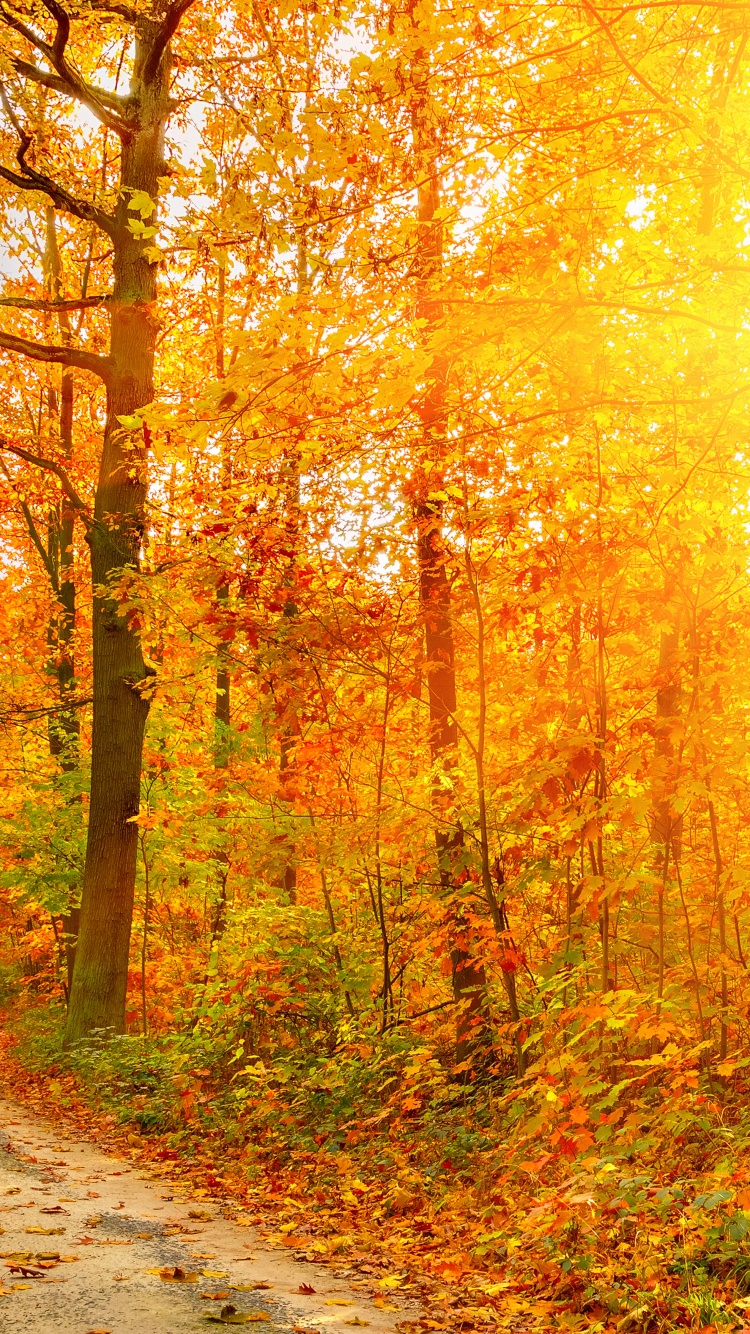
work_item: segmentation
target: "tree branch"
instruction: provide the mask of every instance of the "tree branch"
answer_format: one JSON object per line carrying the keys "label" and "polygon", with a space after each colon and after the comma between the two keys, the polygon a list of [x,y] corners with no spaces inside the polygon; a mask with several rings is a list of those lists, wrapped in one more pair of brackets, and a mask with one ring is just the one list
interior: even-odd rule
{"label": "tree branch", "polygon": [[57,704],[50,707],[11,705],[0,714],[0,725],[5,727],[13,723],[14,719],[31,722],[42,718],[49,717],[57,713],[70,711],[88,706],[93,702],[92,697],[82,697],[78,699],[67,699],[61,704]]}
{"label": "tree branch", "polygon": [[106,13],[111,13],[116,14],[124,18],[130,23],[135,26],[141,17],[136,10],[126,4],[116,3],[111,3],[110,0],[88,0],[88,8]]}
{"label": "tree branch", "polygon": [[[26,522],[28,531],[33,544],[37,550],[50,580],[53,590],[57,595],[59,588],[56,573],[49,553],[42,542],[29,507],[26,501],[17,497]],[[15,486],[14,481],[4,461],[0,458],[0,468],[11,486]]]}
{"label": "tree branch", "polygon": [[88,107],[97,118],[121,136],[127,138],[131,133],[130,126],[115,113],[125,102],[106,90],[88,84],[82,77],[67,61],[65,54],[70,31],[70,17],[56,0],[41,0],[57,24],[54,41],[51,45],[37,35],[30,27],[0,3],[0,21],[18,33],[44,56],[59,76],[59,82],[51,82],[45,71],[20,60],[14,60],[13,64],[23,75],[76,99]]}
{"label": "tree branch", "polygon": [[154,38],[150,53],[143,69],[143,81],[147,84],[151,82],[157,73],[162,57],[167,46],[174,34],[183,16],[195,1],[193,0],[176,0],[168,9],[164,19]]}
{"label": "tree branch", "polygon": [[619,59],[631,75],[650,95],[663,104],[672,105],[670,98],[649,82],[629,59],[619,44],[610,26],[604,18],[588,0],[583,0],[584,7],[604,31]]}
{"label": "tree branch", "polygon": [[0,448],[43,470],[51,472],[59,478],[62,484],[63,491],[72,506],[80,512],[85,523],[92,524],[89,508],[76,491],[71,482],[65,469],[53,460],[32,453],[19,446],[13,446],[0,437]]}
{"label": "tree branch", "polygon": [[50,178],[38,172],[27,164],[26,155],[32,143],[32,137],[20,124],[7,95],[4,85],[0,80],[0,102],[19,138],[19,146],[15,155],[23,176],[0,165],[0,176],[21,189],[33,189],[47,194],[58,207],[86,221],[91,221],[114,240],[116,232],[115,218],[94,205],[76,198]]}
{"label": "tree branch", "polygon": [[[20,58],[13,58],[11,62],[14,68],[21,76],[76,100],[84,101],[65,79]],[[104,89],[93,89],[91,85],[85,84],[82,86],[94,97],[94,90],[103,107],[109,106],[116,112],[123,104],[123,98]],[[110,118],[103,122],[120,133],[118,127],[112,124]],[[97,108],[91,104],[92,113],[102,120]]]}
{"label": "tree branch", "polygon": [[0,347],[12,352],[16,352],[42,362],[71,366],[91,372],[103,380],[105,384],[109,384],[114,366],[112,359],[88,352],[83,349],[43,344],[0,331]]}
{"label": "tree branch", "polygon": [[55,299],[57,300],[6,297],[0,299],[0,307],[5,307],[38,311],[45,311],[60,312],[84,309],[99,306],[112,300],[108,293],[75,299]]}
{"label": "tree branch", "polygon": [[20,175],[0,165],[0,176],[18,189],[33,190],[46,194],[58,208],[84,221],[92,222],[113,240],[115,235],[115,221],[108,213],[94,205],[76,198],[50,178],[25,166],[25,175]]}

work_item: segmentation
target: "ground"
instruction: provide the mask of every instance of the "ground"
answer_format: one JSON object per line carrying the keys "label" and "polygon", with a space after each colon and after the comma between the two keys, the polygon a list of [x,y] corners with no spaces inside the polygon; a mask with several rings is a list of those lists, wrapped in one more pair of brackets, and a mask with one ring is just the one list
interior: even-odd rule
{"label": "ground", "polygon": [[15,1102],[0,1099],[0,1326],[6,1334],[185,1334],[226,1324],[254,1324],[267,1334],[303,1331],[347,1334],[350,1328],[369,1326],[372,1334],[391,1334],[406,1312],[388,1313],[373,1305],[348,1273],[296,1262],[274,1250],[249,1229],[224,1218],[215,1203],[194,1198],[186,1184],[148,1176],[126,1160],[103,1153],[93,1144],[28,1113]]}

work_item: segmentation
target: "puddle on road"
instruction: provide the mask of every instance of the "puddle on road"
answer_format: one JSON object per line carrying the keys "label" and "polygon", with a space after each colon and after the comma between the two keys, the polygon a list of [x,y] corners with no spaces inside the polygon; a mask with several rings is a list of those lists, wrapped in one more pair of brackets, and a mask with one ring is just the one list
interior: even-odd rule
{"label": "puddle on road", "polygon": [[[85,1334],[96,1330],[114,1334],[189,1334],[235,1327],[204,1318],[219,1314],[224,1303],[232,1303],[238,1312],[261,1317],[246,1322],[262,1334],[290,1334],[294,1326],[317,1330],[321,1334],[349,1334],[343,1325],[368,1324],[372,1334],[395,1334],[396,1323],[342,1283],[337,1272],[321,1271],[317,1294],[308,1295],[310,1268],[296,1263],[221,1216],[219,1200],[202,1201],[200,1217],[206,1226],[192,1226],[186,1191],[161,1174],[138,1176],[125,1157],[106,1156],[93,1144],[62,1142],[55,1129],[37,1122],[0,1097],[0,1249],[9,1257],[59,1251],[59,1262],[40,1279],[14,1274],[0,1261],[0,1275],[9,1294],[0,1298],[0,1334]],[[162,1282],[159,1270],[177,1267],[202,1274],[196,1284]],[[269,1282],[271,1289],[235,1290],[252,1282]],[[217,1301],[201,1300],[201,1294],[223,1294]],[[327,1309],[342,1304],[346,1312]]]}
{"label": "puddle on road", "polygon": [[[121,1215],[109,1209],[97,1210],[97,1199],[85,1199],[86,1209],[102,1218],[96,1229],[97,1238],[123,1242],[122,1249],[116,1245],[76,1245],[76,1237],[86,1234],[85,1224],[62,1218],[71,1236],[59,1239],[61,1248],[80,1257],[76,1264],[53,1270],[48,1278],[29,1281],[0,1300],[0,1328],[3,1334],[81,1334],[91,1330],[107,1330],[114,1334],[188,1334],[237,1327],[204,1319],[228,1302],[245,1313],[268,1311],[272,1319],[247,1322],[263,1334],[287,1334],[300,1317],[268,1292],[231,1293],[220,1303],[200,1299],[202,1291],[223,1291],[222,1281],[206,1279],[196,1284],[164,1283],[147,1270],[166,1267],[194,1270],[199,1262],[192,1261],[185,1241],[176,1236],[164,1236],[165,1222]],[[49,1181],[49,1163],[26,1163],[13,1152],[26,1153],[26,1146],[0,1134],[0,1202],[11,1207],[16,1194],[5,1195],[19,1183],[24,1204],[33,1186],[22,1186],[24,1177],[64,1191],[64,1185],[78,1189],[81,1183]],[[18,1217],[12,1207],[0,1214],[0,1251],[19,1250],[35,1251],[42,1246],[42,1238],[24,1233],[32,1215],[25,1208]],[[29,1195],[41,1207],[45,1206],[45,1194]],[[6,1287],[17,1280],[0,1268]],[[138,1237],[138,1233],[152,1232],[150,1241]]]}

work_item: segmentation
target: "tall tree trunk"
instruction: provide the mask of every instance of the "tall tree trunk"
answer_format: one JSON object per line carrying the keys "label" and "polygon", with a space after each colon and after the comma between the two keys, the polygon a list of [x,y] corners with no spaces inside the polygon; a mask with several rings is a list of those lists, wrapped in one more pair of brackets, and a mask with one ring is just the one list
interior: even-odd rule
{"label": "tall tree trunk", "polygon": [[[218,772],[228,770],[231,750],[231,683],[228,652],[224,644],[219,648],[215,687],[214,728],[214,764]],[[211,925],[209,959],[225,930],[230,862],[225,842],[225,828],[217,811],[217,831],[223,844],[215,852],[214,861],[218,893]],[[217,309],[215,338],[217,379],[225,379],[226,255],[219,260],[217,287]],[[222,442],[220,495],[222,512],[231,482],[231,460],[226,440]],[[221,613],[227,611],[230,594],[229,581],[223,578],[216,588],[217,610]],[[217,785],[223,788],[224,782],[219,783],[217,774]]]}
{"label": "tall tree trunk", "polygon": [[[298,614],[296,586],[300,539],[301,484],[298,440],[286,451],[283,468],[283,484],[285,511],[286,566],[283,616],[284,634],[292,629]],[[291,822],[293,805],[294,753],[300,737],[299,721],[287,686],[280,727],[279,782],[281,798]],[[295,904],[297,896],[297,868],[296,839],[290,829],[286,834],[283,847],[283,867],[275,884],[284,890],[289,904]],[[311,284],[305,234],[302,229],[297,239],[296,253],[297,269],[296,293],[299,310],[306,300]],[[312,162],[312,149],[308,150],[308,163]]]}
{"label": "tall tree trunk", "polygon": [[[457,696],[451,589],[446,565],[447,555],[443,533],[443,502],[435,494],[440,492],[445,443],[448,361],[445,351],[435,350],[428,374],[430,380],[420,408],[422,428],[421,459],[416,478],[414,512],[416,521],[420,603],[425,637],[425,670],[429,707],[429,742],[432,771],[432,801],[436,824],[435,840],[441,890],[449,903],[452,922],[450,951],[453,993],[457,1008],[456,1055],[458,1065],[466,1064],[489,1042],[484,965],[474,954],[462,889],[464,834],[455,806],[455,780],[458,763]],[[439,342],[444,310],[435,289],[441,278],[443,259],[443,229],[438,213],[440,201],[437,128],[429,95],[429,58],[427,46],[420,45],[413,56],[411,114],[416,178],[418,183],[416,263],[418,276],[417,316],[426,342]],[[413,29],[419,30],[420,18],[415,5],[409,9]]]}
{"label": "tall tree trunk", "polygon": [[[281,634],[281,644],[289,632],[293,633],[294,622],[298,614],[295,590],[299,540],[300,490],[299,458],[296,446],[291,446],[284,461],[284,483],[287,555],[286,560],[283,618]],[[279,734],[279,787],[280,797],[289,826],[293,818],[295,764],[294,759],[295,749],[300,737],[300,727],[295,706],[295,690],[293,681],[282,681],[283,696]],[[297,897],[297,863],[296,840],[293,830],[287,827],[282,848],[282,867],[275,884],[284,890],[288,903],[295,904]]]}
{"label": "tall tree trunk", "polygon": [[169,112],[170,41],[183,7],[169,10],[159,26],[150,19],[137,19],[134,66],[128,105],[130,133],[122,137],[119,199],[112,227],[114,286],[111,308],[110,371],[107,388],[107,414],[93,522],[89,530],[93,587],[93,715],[91,797],[78,948],[65,1037],[69,1045],[96,1028],[123,1033],[136,868],[141,765],[148,701],[144,687],[150,674],[144,663],[139,632],[121,610],[115,586],[121,573],[139,568],[146,490],[146,446],[135,432],[124,429],[121,419],[130,417],[154,398],[156,267],[148,256],[148,244],[134,234],[132,203],[158,198],[159,178],[165,174],[164,131]]}
{"label": "tall tree trunk", "polygon": [[[49,731],[50,754],[58,758],[63,773],[74,773],[80,764],[79,747],[80,727],[76,708],[71,707],[71,694],[75,684],[73,641],[76,624],[76,593],[73,570],[73,548],[75,513],[61,489],[58,502],[50,516],[48,549],[58,610],[50,629],[51,667],[56,677],[60,711],[52,715]],[[73,456],[74,373],[70,367],[62,367],[59,405],[54,390],[50,390],[50,415],[57,415],[60,449],[67,467]],[[62,297],[62,269],[57,238],[54,207],[46,208],[45,279],[51,301]],[[62,919],[67,978],[66,999],[70,999],[81,908],[72,901]],[[73,341],[69,312],[60,310],[58,316],[62,344],[69,347]],[[78,897],[79,889],[77,885],[70,893],[71,901]]]}
{"label": "tall tree trunk", "polygon": [[665,918],[670,856],[678,863],[681,857],[682,819],[673,812],[675,789],[675,750],[672,731],[679,712],[681,690],[677,658],[679,643],[679,614],[673,610],[674,582],[668,578],[664,590],[665,613],[672,622],[661,630],[656,705],[655,748],[652,791],[652,817],[651,836],[654,847],[657,894],[658,943],[658,996],[663,995],[666,960],[666,922]]}
{"label": "tall tree trunk", "polygon": [[[33,544],[43,562],[55,604],[47,626],[48,670],[56,684],[59,707],[50,713],[48,723],[48,744],[51,757],[57,760],[62,774],[74,773],[79,764],[79,721],[72,695],[75,683],[73,640],[76,623],[76,594],[73,573],[73,544],[75,511],[61,486],[57,499],[49,509],[45,542],[25,499],[21,499],[20,506]],[[60,395],[49,382],[46,397],[47,416],[50,434],[68,466],[72,460],[73,438],[74,378],[72,368],[63,366]],[[54,207],[48,205],[45,218],[46,230],[43,263],[44,284],[50,303],[59,302],[62,295],[61,264],[56,232]],[[72,902],[62,916],[62,943],[65,953],[67,981],[63,984],[67,1004],[70,994],[80,913],[78,906]],[[62,346],[72,346],[72,332],[68,311],[60,308],[58,315]],[[71,901],[78,897],[78,886],[70,890]],[[59,928],[53,917],[53,926],[57,938]],[[0,465],[7,476],[5,464],[0,461]]]}
{"label": "tall tree trunk", "polygon": [[[476,745],[474,749],[478,805],[482,883],[496,933],[507,951],[509,945],[516,954],[509,930],[504,900],[504,874],[500,857],[496,859],[496,877],[501,898],[497,897],[493,883],[487,805],[487,789],[485,769],[487,722],[487,679],[485,653],[486,630],[478,573],[473,562],[470,538],[468,496],[464,485],[465,521],[465,547],[464,556],[467,581],[475,610],[479,713]],[[502,978],[512,1022],[515,1026],[517,1069],[520,1078],[525,1073],[525,1057],[518,1002],[515,961],[506,957],[502,970]]]}

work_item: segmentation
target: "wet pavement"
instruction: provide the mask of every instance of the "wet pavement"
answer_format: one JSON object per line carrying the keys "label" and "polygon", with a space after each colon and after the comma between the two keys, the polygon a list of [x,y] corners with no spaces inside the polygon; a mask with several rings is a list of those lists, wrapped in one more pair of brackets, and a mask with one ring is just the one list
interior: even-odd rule
{"label": "wet pavement", "polygon": [[[188,1187],[150,1178],[126,1160],[108,1156],[89,1143],[71,1137],[0,1098],[0,1329],[3,1334],[191,1334],[243,1324],[266,1334],[291,1334],[292,1330],[339,1334],[368,1325],[372,1334],[393,1334],[406,1313],[387,1314],[328,1270],[296,1262],[270,1248],[249,1229],[222,1218],[215,1203],[192,1199]],[[316,1289],[312,1293],[299,1293],[300,1284]]]}

